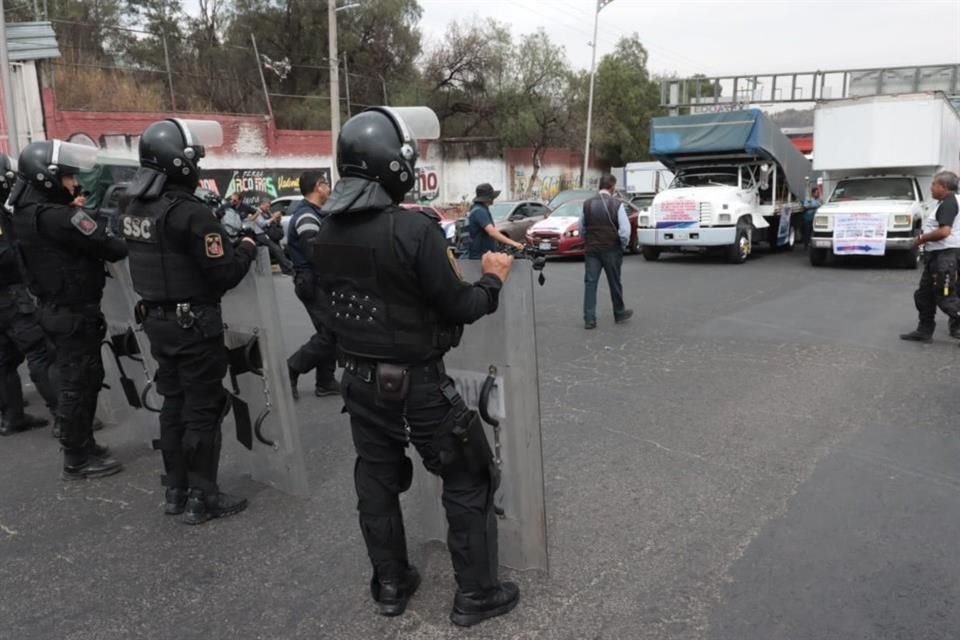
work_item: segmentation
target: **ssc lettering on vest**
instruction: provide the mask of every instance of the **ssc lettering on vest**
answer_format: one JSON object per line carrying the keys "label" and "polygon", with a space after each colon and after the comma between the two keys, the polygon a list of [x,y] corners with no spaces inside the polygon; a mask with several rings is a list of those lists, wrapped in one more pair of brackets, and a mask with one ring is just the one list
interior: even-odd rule
{"label": "ssc lettering on vest", "polygon": [[154,243],[158,242],[155,232],[155,223],[153,219],[128,215],[121,216],[121,231],[126,240],[137,242]]}

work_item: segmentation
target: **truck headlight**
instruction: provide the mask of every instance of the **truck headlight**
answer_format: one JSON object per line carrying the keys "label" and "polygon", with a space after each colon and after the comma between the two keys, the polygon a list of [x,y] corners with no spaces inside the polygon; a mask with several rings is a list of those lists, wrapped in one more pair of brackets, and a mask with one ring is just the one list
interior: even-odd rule
{"label": "truck headlight", "polygon": [[825,216],[815,216],[813,226],[818,229],[827,229],[829,226],[829,221],[828,217],[824,215]]}
{"label": "truck headlight", "polygon": [[894,215],[894,226],[910,226],[912,219],[910,215]]}
{"label": "truck headlight", "polygon": [[727,213],[720,213],[718,219],[719,224],[731,223],[731,215]]}
{"label": "truck headlight", "polygon": [[645,227],[650,226],[650,220],[649,216],[644,215],[639,217],[639,223],[638,221],[639,226],[643,226]]}

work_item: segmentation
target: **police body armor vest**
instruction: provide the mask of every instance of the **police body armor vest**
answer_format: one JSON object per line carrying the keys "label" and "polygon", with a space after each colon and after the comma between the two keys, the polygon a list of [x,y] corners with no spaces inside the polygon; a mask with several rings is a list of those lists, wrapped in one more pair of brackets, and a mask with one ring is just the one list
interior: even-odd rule
{"label": "police body armor vest", "polygon": [[135,291],[147,302],[166,303],[202,302],[216,304],[220,299],[220,294],[207,284],[207,280],[185,246],[167,232],[167,219],[181,205],[189,201],[187,197],[164,193],[162,197],[149,201],[133,200],[120,218],[120,230],[128,245],[130,270]]}
{"label": "police body armor vest", "polygon": [[417,215],[395,207],[383,211],[328,217],[314,247],[324,290],[329,298],[332,328],[337,338],[339,348],[347,355],[371,360],[413,364],[438,358],[457,345],[462,334],[462,326],[445,324],[436,312],[428,307],[419,286],[414,266],[400,261],[395,248],[395,215]]}
{"label": "police body armor vest", "polygon": [[13,217],[13,226],[26,272],[29,279],[28,285],[32,293],[43,302],[67,305],[77,305],[99,303],[105,283],[105,272],[102,260],[60,247],[39,231],[39,219],[44,212],[57,208],[68,209],[67,205],[48,203],[33,203],[17,208]]}

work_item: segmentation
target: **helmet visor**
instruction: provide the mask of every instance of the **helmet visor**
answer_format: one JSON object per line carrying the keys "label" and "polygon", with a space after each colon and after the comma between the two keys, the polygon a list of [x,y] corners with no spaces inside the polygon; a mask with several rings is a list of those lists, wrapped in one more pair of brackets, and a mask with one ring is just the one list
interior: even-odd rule
{"label": "helmet visor", "polygon": [[51,164],[61,167],[63,173],[68,173],[70,169],[79,172],[88,171],[95,166],[98,151],[96,147],[54,140],[51,160]]}
{"label": "helmet visor", "polygon": [[174,119],[182,131],[185,138],[186,146],[217,147],[223,145],[223,132],[222,127],[219,122],[208,120]]}
{"label": "helmet visor", "polygon": [[413,140],[421,141],[438,139],[440,135],[440,124],[437,116],[433,110],[424,106],[416,107],[382,107],[382,109],[390,113],[401,128],[406,142]]}

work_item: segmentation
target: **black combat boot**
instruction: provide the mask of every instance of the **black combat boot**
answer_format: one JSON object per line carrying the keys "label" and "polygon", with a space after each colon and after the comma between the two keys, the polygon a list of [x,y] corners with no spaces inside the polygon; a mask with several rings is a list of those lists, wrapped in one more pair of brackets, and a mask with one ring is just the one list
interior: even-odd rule
{"label": "black combat boot", "polygon": [[491,618],[506,614],[516,607],[519,600],[519,588],[514,582],[503,582],[496,587],[484,591],[464,593],[458,589],[450,616],[451,621],[458,626],[466,627],[474,625]]}
{"label": "black combat boot", "polygon": [[928,332],[919,328],[911,332],[902,334],[899,336],[901,340],[928,343],[932,343],[932,331]]}
{"label": "black combat boot", "polygon": [[419,587],[421,580],[420,574],[414,566],[410,565],[402,577],[372,578],[370,586],[373,599],[379,604],[379,614],[390,617],[398,616],[404,613],[409,601]]}
{"label": "black combat boot", "polygon": [[209,494],[200,489],[190,489],[185,508],[184,523],[191,525],[197,525],[202,524],[212,519],[228,517],[244,511],[248,505],[248,501],[244,498],[218,492]]}
{"label": "black combat boot", "polygon": [[91,438],[85,446],[86,453],[90,456],[100,458],[108,458],[111,456],[111,452],[109,448],[99,444]]}
{"label": "black combat boot", "polygon": [[45,419],[36,417],[25,413],[17,418],[8,419],[5,415],[0,423],[0,436],[8,436],[17,433],[47,426],[50,422]]}
{"label": "black combat boot", "polygon": [[321,397],[340,395],[341,391],[340,386],[336,379],[331,379],[328,381],[322,383],[318,381],[315,387],[315,397]]}
{"label": "black combat boot", "polygon": [[175,487],[165,489],[165,500],[164,513],[167,515],[179,515],[184,512],[188,498],[189,493],[187,489]]}
{"label": "black combat boot", "polygon": [[75,451],[65,451],[64,465],[61,479],[68,480],[80,480],[101,478],[113,475],[123,470],[123,464],[109,457],[97,457],[89,455],[83,448]]}

